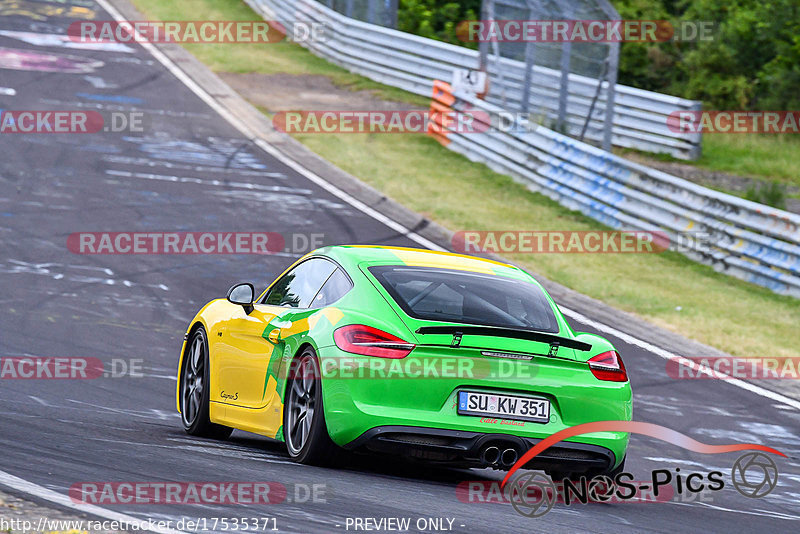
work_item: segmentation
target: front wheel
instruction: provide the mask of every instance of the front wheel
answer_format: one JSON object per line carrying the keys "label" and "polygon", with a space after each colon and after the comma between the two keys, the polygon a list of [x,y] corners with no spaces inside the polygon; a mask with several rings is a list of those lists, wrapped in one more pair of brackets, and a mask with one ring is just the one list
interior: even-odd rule
{"label": "front wheel", "polygon": [[312,347],[307,347],[292,363],[286,388],[283,424],[283,433],[289,455],[297,463],[313,465],[327,465],[332,463],[338,451],[338,447],[331,440],[328,433],[324,415],[321,375],[318,359]]}
{"label": "front wheel", "polygon": [[184,429],[190,435],[222,439],[228,438],[234,429],[213,423],[209,419],[209,368],[208,345],[204,328],[200,327],[195,331],[183,360],[183,367],[181,377],[181,389],[180,400],[181,416]]}

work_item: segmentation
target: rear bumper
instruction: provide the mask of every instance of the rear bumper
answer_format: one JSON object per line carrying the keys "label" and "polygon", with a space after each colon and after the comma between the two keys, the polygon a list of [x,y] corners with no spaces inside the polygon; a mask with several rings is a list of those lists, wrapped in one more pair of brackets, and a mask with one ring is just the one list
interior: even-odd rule
{"label": "rear bumper", "polygon": [[[346,445],[347,449],[399,455],[431,462],[458,464],[462,466],[508,468],[520,457],[538,443],[541,439],[527,438],[505,434],[494,434],[403,426],[382,426],[371,429]],[[613,451],[601,446],[563,441],[548,448],[527,464],[524,468],[573,472],[578,473],[609,470],[619,462]],[[485,452],[492,447],[497,447],[499,458],[493,462],[487,460]],[[514,454],[508,453],[512,449]]]}
{"label": "rear bumper", "polygon": [[[466,464],[479,458],[468,439],[480,440],[483,435],[512,442],[520,455],[542,439],[571,426],[594,421],[630,420],[632,416],[632,397],[629,383],[599,381],[593,376],[585,363],[544,358],[524,362],[482,357],[480,351],[462,350],[463,358],[477,362],[473,370],[479,372],[415,376],[390,373],[377,377],[370,373],[345,375],[326,374],[326,370],[344,358],[358,366],[359,371],[375,365],[396,365],[415,370],[444,361],[460,361],[462,357],[446,359],[434,349],[419,347],[404,359],[387,360],[343,353],[334,346],[317,349],[321,361],[325,417],[330,438],[340,446],[361,447],[368,441],[371,449],[386,448],[398,439],[384,435],[374,439],[368,439],[385,433],[379,429],[402,427],[417,429],[416,435],[432,436],[441,430],[452,443],[445,442],[441,461],[447,461],[447,454]],[[550,401],[550,419],[545,422],[512,421],[488,417],[458,414],[457,395],[459,390],[468,390],[545,398]],[[603,431],[571,438],[570,443],[589,446],[585,450],[607,456],[604,451],[610,451],[613,463],[618,464],[624,456],[630,435],[623,432]],[[437,447],[412,447],[408,439],[400,443],[413,454],[434,458]],[[586,460],[567,456],[561,460]]]}

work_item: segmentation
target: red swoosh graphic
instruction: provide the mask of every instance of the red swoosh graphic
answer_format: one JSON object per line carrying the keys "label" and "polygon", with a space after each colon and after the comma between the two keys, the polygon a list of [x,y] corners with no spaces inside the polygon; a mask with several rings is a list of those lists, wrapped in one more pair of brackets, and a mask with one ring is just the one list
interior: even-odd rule
{"label": "red swoosh graphic", "polygon": [[786,457],[781,451],[762,445],[752,444],[711,445],[702,443],[674,430],[653,423],[630,421],[599,421],[573,426],[562,430],[544,439],[523,455],[511,468],[501,483],[501,489],[516,471],[537,455],[554,444],[568,438],[587,433],[610,431],[625,432],[646,435],[674,444],[691,451],[706,454],[715,454],[746,450],[758,450],[780,455]]}

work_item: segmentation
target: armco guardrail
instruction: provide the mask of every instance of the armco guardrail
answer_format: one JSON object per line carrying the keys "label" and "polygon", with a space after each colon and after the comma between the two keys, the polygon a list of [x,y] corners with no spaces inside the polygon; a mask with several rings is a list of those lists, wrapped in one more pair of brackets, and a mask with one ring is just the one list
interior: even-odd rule
{"label": "armco guardrail", "polygon": [[[800,216],[704,188],[673,176],[628,161],[540,126],[531,127],[516,120],[521,131],[498,131],[491,128],[486,133],[450,133],[438,136],[448,147],[505,174],[513,176],[568,207],[615,228],[664,231],[676,242],[683,232],[700,232],[708,237],[708,248],[682,251],[695,260],[774,291],[800,298]],[[435,80],[451,80],[453,70],[477,67],[478,52],[350,19],[311,0],[245,0],[268,20],[316,22],[328,26],[327,38],[302,43],[316,53],[350,70],[386,84],[427,96],[435,86],[434,102],[461,112],[483,110],[496,126],[502,114],[506,123],[510,113],[492,102],[503,102],[496,90],[488,102],[463,94],[449,94],[449,85]],[[665,126],[668,113],[681,109],[697,109],[697,103],[618,85],[614,132],[614,144],[664,151],[688,158],[699,139],[674,134]],[[572,77],[570,111],[580,117],[582,100],[593,94],[593,80]],[[512,61],[504,60],[509,68],[502,71],[506,89],[522,84]],[[553,74],[538,68],[535,79],[543,79]],[[545,89],[552,82],[542,81],[537,85]],[[542,101],[551,100],[543,91]]]}
{"label": "armco guardrail", "polygon": [[[293,21],[314,22],[326,26],[325,39],[305,41],[301,43],[315,53],[349,70],[379,82],[425,96],[429,95],[434,80],[451,80],[454,69],[478,69],[480,56],[476,51],[348,18],[313,0],[244,0],[266,19],[280,21],[290,27]],[[700,110],[699,102],[620,85],[616,89],[612,143],[617,146],[670,154],[681,159],[694,159],[700,155],[700,134],[673,131],[666,126],[669,113],[684,110]],[[505,102],[519,102],[524,78],[524,62],[508,59],[491,62],[488,101],[505,107]],[[571,74],[569,78],[569,92],[565,122],[568,133],[578,135],[589,113],[598,81],[587,77]],[[530,112],[552,120],[557,116],[560,73],[551,69],[535,66],[532,78],[533,88],[530,95]],[[604,93],[602,91],[593,109],[586,133],[587,140],[599,141],[602,137],[602,123],[605,111]]]}
{"label": "armco guardrail", "polygon": [[513,176],[560,203],[615,228],[666,232],[673,243],[678,243],[686,232],[701,232],[706,238],[705,247],[693,249],[677,248],[692,259],[779,293],[800,297],[800,216],[714,191],[629,161],[539,126],[517,123],[514,128],[496,128],[502,121],[508,124],[508,113],[503,109],[469,95],[453,93],[446,82],[434,82],[432,111],[452,111],[472,114],[478,133],[462,133],[447,130],[441,121],[438,129],[431,128],[431,133],[449,148],[475,161],[484,162],[496,171]]}

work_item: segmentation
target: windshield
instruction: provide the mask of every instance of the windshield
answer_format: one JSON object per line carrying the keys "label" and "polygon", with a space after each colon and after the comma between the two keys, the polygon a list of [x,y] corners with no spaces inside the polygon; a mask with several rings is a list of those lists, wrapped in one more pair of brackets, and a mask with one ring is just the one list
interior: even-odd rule
{"label": "windshield", "polygon": [[402,266],[372,266],[369,270],[408,316],[419,319],[501,327],[521,328],[545,332],[558,332],[558,324],[552,308],[543,291],[535,284],[502,276],[438,268]]}

